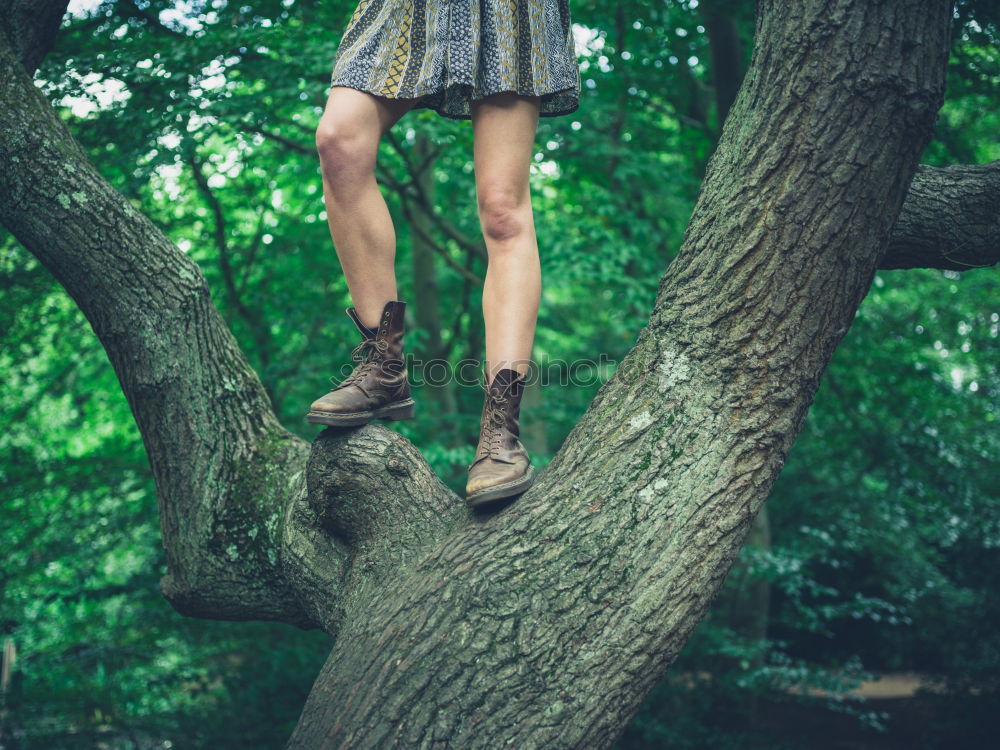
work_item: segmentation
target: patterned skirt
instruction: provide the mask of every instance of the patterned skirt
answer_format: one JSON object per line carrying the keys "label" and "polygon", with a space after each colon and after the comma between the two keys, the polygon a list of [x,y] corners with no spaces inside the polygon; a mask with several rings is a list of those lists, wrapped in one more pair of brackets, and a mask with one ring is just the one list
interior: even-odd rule
{"label": "patterned skirt", "polygon": [[329,83],[361,90],[383,97],[420,99],[412,108],[429,108],[451,119],[471,119],[470,102],[495,93],[510,91],[527,96],[540,96],[540,116],[566,115],[579,108],[580,80],[568,0],[360,0],[339,42]]}

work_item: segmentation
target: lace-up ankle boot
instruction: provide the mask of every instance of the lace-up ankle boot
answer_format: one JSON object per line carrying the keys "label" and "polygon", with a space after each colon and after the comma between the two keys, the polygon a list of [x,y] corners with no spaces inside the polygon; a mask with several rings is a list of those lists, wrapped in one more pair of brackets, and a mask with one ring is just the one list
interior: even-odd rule
{"label": "lace-up ankle boot", "polygon": [[352,359],[358,363],[349,375],[331,391],[313,403],[306,419],[311,423],[338,426],[351,426],[365,424],[375,419],[392,420],[404,420],[413,418],[414,402],[411,396],[402,349],[405,302],[390,299],[385,305],[377,328],[368,328],[362,323],[355,308],[350,306],[346,311],[362,335],[362,340],[352,352]]}
{"label": "lace-up ankle boot", "polygon": [[[525,377],[512,369],[499,370],[490,385],[481,384],[486,392],[481,420],[479,441],[474,461],[468,468],[466,499],[469,506],[478,507],[500,499],[523,493],[534,482],[535,470],[525,449],[519,439],[519,412]],[[488,378],[484,369],[484,381]]]}

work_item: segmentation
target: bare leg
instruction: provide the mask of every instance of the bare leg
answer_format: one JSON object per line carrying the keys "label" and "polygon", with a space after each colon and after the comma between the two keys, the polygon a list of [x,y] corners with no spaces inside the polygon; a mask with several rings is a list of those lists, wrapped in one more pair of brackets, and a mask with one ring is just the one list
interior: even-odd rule
{"label": "bare leg", "polygon": [[525,375],[530,361],[541,292],[541,271],[529,192],[529,171],[539,114],[538,97],[522,97],[509,91],[473,102],[471,111],[474,137],[474,164],[479,217],[488,252],[488,264],[483,293],[488,379],[490,383],[498,370],[507,367]]}
{"label": "bare leg", "polygon": [[382,136],[414,105],[415,99],[387,99],[344,86],[332,86],[316,134],[316,144],[320,160],[325,203],[331,235],[355,307],[363,323],[372,327],[377,325],[385,303],[398,298],[394,266],[396,246],[395,232],[388,209],[378,187],[374,173],[379,143]]}

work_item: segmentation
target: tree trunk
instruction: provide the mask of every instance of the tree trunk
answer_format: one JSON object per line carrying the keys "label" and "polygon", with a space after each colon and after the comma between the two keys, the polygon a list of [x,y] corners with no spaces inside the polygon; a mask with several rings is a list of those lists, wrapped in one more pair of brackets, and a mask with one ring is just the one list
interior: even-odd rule
{"label": "tree trunk", "polygon": [[703,0],[698,6],[698,11],[704,22],[710,50],[716,103],[717,123],[720,130],[726,120],[743,78],[744,72],[743,49],[731,2],[719,2],[719,0]]}
{"label": "tree trunk", "polygon": [[32,74],[54,45],[60,23],[65,14],[70,0],[0,0],[0,32],[7,37],[15,57],[19,59],[25,70]]}
{"label": "tree trunk", "polygon": [[[184,614],[230,619],[280,619],[299,624],[309,624],[317,613],[302,605],[280,563],[282,527],[293,508],[290,498],[300,495],[309,446],[279,425],[260,383],[212,303],[200,268],[101,177],[28,75],[5,36],[0,34],[0,160],[5,165],[0,190],[0,221],[55,276],[81,308],[107,352],[140,428],[158,489],[161,528],[169,570],[160,587],[175,607]],[[314,541],[333,561],[347,559],[325,537]]]}
{"label": "tree trunk", "polygon": [[56,275],[83,310],[105,347],[132,407],[153,466],[170,571],[162,590],[179,611],[203,617],[278,620],[327,630],[336,639],[288,746],[308,748],[402,745],[416,747],[608,747],[670,664],[714,597],[788,453],[835,348],[847,330],[882,258],[942,101],[951,5],[943,0],[808,0],[792,5],[763,0],[758,5],[754,56],[708,169],[680,254],[663,275],[649,324],[534,486],[511,507],[474,517],[428,468],[415,446],[378,425],[322,432],[310,450],[278,425],[261,387],[212,305],[200,270],[101,178],[30,78],[9,34],[0,34],[0,221]]}
{"label": "tree trunk", "polygon": [[[413,310],[417,329],[423,333],[421,376],[424,381],[431,380],[422,390],[428,407],[443,418],[457,413],[452,380],[445,377],[444,347],[441,336],[440,296],[436,263],[436,253],[425,238],[432,234],[433,222],[419,203],[413,211],[413,222],[423,230],[411,232],[413,280]],[[410,177],[420,183],[420,192],[433,204],[434,198],[434,172],[433,145],[425,135],[418,133],[413,148],[414,161],[419,165],[420,172]]]}
{"label": "tree trunk", "polygon": [[712,160],[681,251],[662,279],[651,322],[532,489],[505,511],[427,540],[426,552],[387,579],[375,599],[345,613],[343,628],[302,714],[290,747],[343,746],[595,747],[609,746],[675,656],[715,595],[787,455],[824,370],[868,289],[941,103],[948,46],[948,3],[842,2],[760,3],[754,57]]}

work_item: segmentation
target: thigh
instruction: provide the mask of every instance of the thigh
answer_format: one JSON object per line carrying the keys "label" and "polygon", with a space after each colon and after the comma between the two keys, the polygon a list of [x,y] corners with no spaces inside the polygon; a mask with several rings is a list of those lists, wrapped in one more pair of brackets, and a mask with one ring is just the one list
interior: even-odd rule
{"label": "thigh", "polygon": [[474,143],[473,152],[477,191],[480,201],[501,191],[505,197],[520,201],[527,194],[529,169],[532,157],[539,116],[539,98],[520,96],[512,92],[503,92],[472,102],[471,110]]}
{"label": "thigh", "polygon": [[331,128],[340,132],[347,132],[358,135],[365,134],[372,140],[376,142],[413,106],[417,99],[395,99],[376,95],[346,86],[334,85],[330,89],[320,124],[320,128]]}

